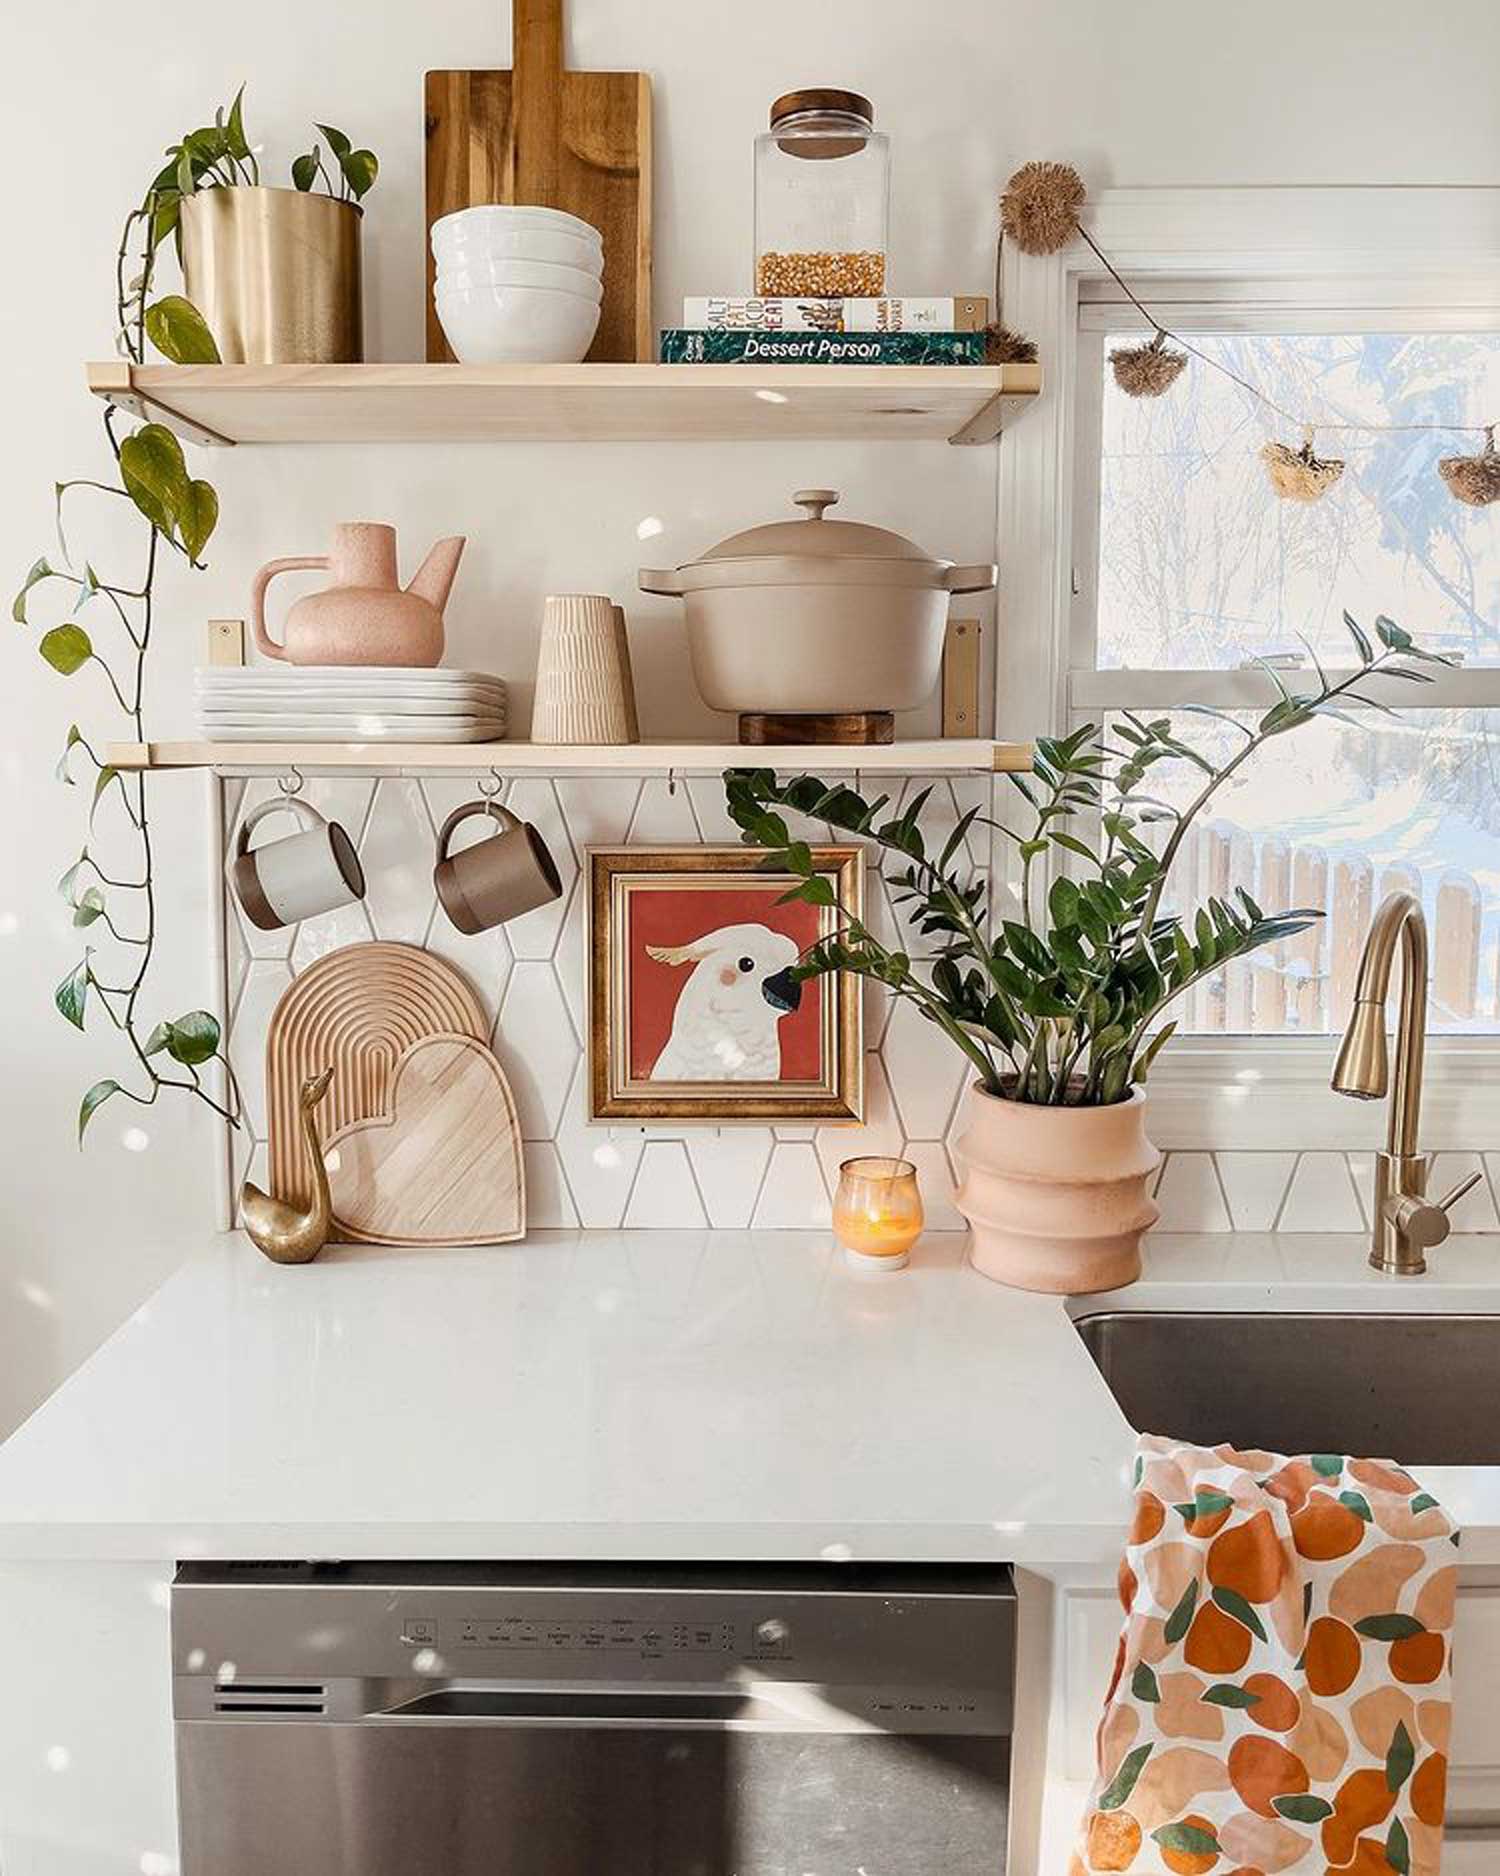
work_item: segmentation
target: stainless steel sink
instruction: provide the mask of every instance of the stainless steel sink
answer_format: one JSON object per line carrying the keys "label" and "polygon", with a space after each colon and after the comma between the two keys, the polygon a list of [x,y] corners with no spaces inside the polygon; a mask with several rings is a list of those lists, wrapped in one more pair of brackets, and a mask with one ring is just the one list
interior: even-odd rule
{"label": "stainless steel sink", "polygon": [[1320,1451],[1391,1457],[1412,1465],[1500,1465],[1500,1316],[1272,1314],[1109,1311],[1080,1316],[1074,1324],[1121,1409],[1136,1429],[1208,1446],[1222,1442],[1288,1453]]}

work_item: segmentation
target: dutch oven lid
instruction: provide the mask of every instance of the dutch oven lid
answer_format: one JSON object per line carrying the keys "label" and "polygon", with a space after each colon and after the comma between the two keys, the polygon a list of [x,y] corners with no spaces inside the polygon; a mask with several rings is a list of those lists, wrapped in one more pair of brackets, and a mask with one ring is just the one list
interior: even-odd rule
{"label": "dutch oven lid", "polygon": [[824,511],[840,500],[839,492],[827,489],[797,490],[791,500],[807,511],[807,519],[762,524],[730,536],[708,550],[697,563],[793,556],[823,559],[898,560],[934,564],[936,559],[903,535],[873,525],[824,519]]}

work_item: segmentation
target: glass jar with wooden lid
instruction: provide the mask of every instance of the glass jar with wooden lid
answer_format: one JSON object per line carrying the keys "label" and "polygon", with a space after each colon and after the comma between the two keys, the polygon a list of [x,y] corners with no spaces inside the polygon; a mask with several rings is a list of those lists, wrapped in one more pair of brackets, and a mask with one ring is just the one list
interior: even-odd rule
{"label": "glass jar with wooden lid", "polygon": [[769,129],[755,140],[755,193],[756,293],[764,297],[875,297],[886,293],[889,195],[889,138],[875,130],[871,101],[852,91],[818,87],[786,93],[771,105]]}

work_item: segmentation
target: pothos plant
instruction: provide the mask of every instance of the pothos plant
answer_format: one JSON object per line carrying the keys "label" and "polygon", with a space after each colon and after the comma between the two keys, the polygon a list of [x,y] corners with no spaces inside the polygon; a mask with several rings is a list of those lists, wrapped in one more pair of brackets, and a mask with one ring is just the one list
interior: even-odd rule
{"label": "pothos plant", "polygon": [[[144,741],[144,686],[154,632],[158,573],[172,554],[196,568],[219,520],[219,500],[213,485],[190,474],[179,439],[160,423],[135,424],[109,405],[102,420],[111,465],[107,477],[78,477],[55,484],[56,554],[35,560],[12,604],[13,620],[27,626],[41,607],[54,619],[37,641],[41,657],[61,677],[101,680],[136,741]],[[150,1006],[150,976],[158,933],[157,884],[146,775],[124,775],[100,756],[100,743],[72,723],[56,771],[70,787],[86,775],[90,794],[85,842],[58,882],[75,927],[109,944],[90,943],[53,993],[60,1016],[81,1031],[96,1015],[114,1032],[125,1053],[125,1068],[92,1084],[81,1098],[77,1124],[80,1143],[93,1116],[111,1099],[151,1107],[165,1090],[181,1090],[238,1126],[241,1104],[216,1017],[202,1009],[161,1017]],[[181,139],[124,223],[115,263],[118,347],[132,362],[143,363],[148,340],[175,363],[217,363],[218,349],[197,310],[181,295],[150,300],[156,256],[163,241],[177,233],[182,200],[204,187],[258,184],[260,166],[243,130],[243,86],[226,112]],[[293,184],[305,191],[321,180],[329,193],[356,202],[376,179],[377,159],[330,126],[318,126],[341,180],[335,185],[319,144],[293,163]],[[85,502],[121,504],[134,527],[133,559],[123,570],[107,569],[78,548],[74,509]],[[223,1094],[206,1085],[202,1071],[216,1062],[223,1071]]]}
{"label": "pothos plant", "polygon": [[[213,123],[187,132],[165,151],[166,161],[148,187],[139,208],[127,219],[116,261],[121,350],[139,361],[146,339],[174,363],[220,363],[218,348],[209,327],[185,295],[173,294],[149,300],[159,246],[170,237],[180,242],[182,202],[192,195],[215,187],[257,187],[262,183],[259,156],[248,140],[243,119],[243,84],[228,107],[217,108]],[[346,133],[330,125],[317,124],[320,139],[291,162],[292,186],[303,193],[320,189],[334,199],[357,205],[377,180],[379,159],[368,148],[355,148]],[[141,271],[127,280],[131,257],[140,251]]]}
{"label": "pothos plant", "polygon": [[[850,919],[804,952],[792,972],[800,980],[841,970],[880,982],[942,1030],[967,1058],[985,1092],[1022,1103],[1092,1107],[1119,1102],[1142,1082],[1176,1026],[1163,1015],[1188,989],[1235,960],[1308,928],[1323,913],[1312,908],[1265,912],[1245,890],[1180,912],[1163,908],[1171,872],[1192,823],[1267,744],[1320,718],[1347,717],[1349,704],[1388,710],[1365,686],[1372,680],[1431,682],[1423,664],[1447,662],[1385,616],[1374,623],[1377,643],[1346,613],[1359,669],[1334,678],[1314,662],[1317,687],[1295,692],[1267,665],[1279,697],[1253,725],[1222,711],[1193,707],[1233,728],[1242,744],[1219,765],[1176,732],[1172,718],[1124,712],[1111,728],[1087,724],[1066,737],[1037,740],[1030,776],[1010,776],[1023,804],[1024,826],[1014,830],[973,807],[960,818],[936,855],[929,854],[919,822],[931,789],[922,790],[901,814],[887,816],[888,796],[867,802],[854,788],[805,775],[781,784],[770,770],[734,769],[724,775],[728,809],[747,842],[768,848],[767,870],[791,873],[798,881],[782,898],[834,907],[832,887],[785,818],[788,811],[873,842],[893,858],[886,875],[908,925],[933,948],[922,958],[884,944],[862,920]],[[966,836],[977,824],[1011,843],[1019,877],[1012,914],[988,921],[986,880],[960,864]],[[1198,785],[1182,807],[1150,791],[1161,764],[1188,765]]]}

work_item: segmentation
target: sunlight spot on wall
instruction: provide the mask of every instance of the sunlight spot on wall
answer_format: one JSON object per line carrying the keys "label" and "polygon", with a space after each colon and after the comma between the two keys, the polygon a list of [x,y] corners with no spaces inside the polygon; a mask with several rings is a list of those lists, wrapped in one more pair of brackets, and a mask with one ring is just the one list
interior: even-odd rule
{"label": "sunlight spot on wall", "polygon": [[786,395],[780,392],[765,388],[756,390],[754,395],[758,400],[777,405],[785,404],[789,401]]}
{"label": "sunlight spot on wall", "polygon": [[147,1600],[158,1609],[167,1609],[170,1605],[170,1585],[166,1580],[158,1579],[150,1582],[146,1587]]}
{"label": "sunlight spot on wall", "polygon": [[615,1169],[621,1165],[621,1155],[616,1147],[608,1143],[597,1146],[591,1156],[594,1164],[605,1169]]}
{"label": "sunlight spot on wall", "polygon": [[840,1542],[827,1545],[821,1548],[820,1555],[823,1561],[836,1562],[849,1561],[853,1556],[853,1548],[849,1544]]}
{"label": "sunlight spot on wall", "polygon": [[48,1770],[59,1774],[67,1771],[71,1765],[71,1754],[64,1745],[52,1745],[45,1751],[44,1760]]}
{"label": "sunlight spot on wall", "polygon": [[51,1293],[42,1286],[31,1280],[22,1280],[17,1286],[19,1293],[25,1301],[40,1310],[51,1311],[56,1307]]}
{"label": "sunlight spot on wall", "polygon": [[664,531],[665,524],[660,517],[653,515],[648,515],[639,522],[636,529],[637,538],[642,541],[661,535]]}
{"label": "sunlight spot on wall", "polygon": [[129,1152],[138,1153],[145,1151],[150,1144],[150,1136],[145,1130],[137,1126],[130,1126],[123,1130],[120,1137],[122,1146]]}
{"label": "sunlight spot on wall", "polygon": [[175,1858],[168,1853],[157,1850],[143,1850],[139,1858],[138,1865],[141,1876],[176,1876],[179,1867]]}
{"label": "sunlight spot on wall", "polygon": [[0,913],[0,937],[6,937],[14,935],[19,929],[19,920],[17,915],[13,912]]}

